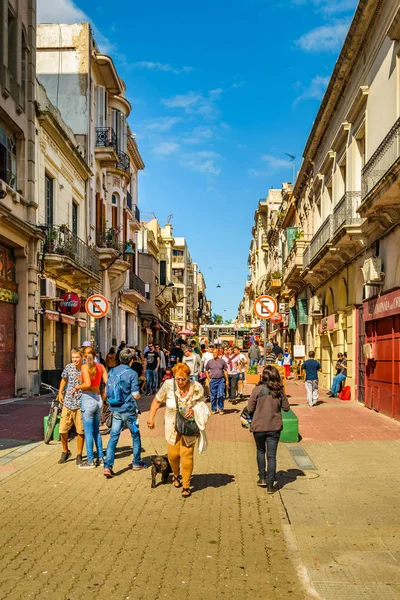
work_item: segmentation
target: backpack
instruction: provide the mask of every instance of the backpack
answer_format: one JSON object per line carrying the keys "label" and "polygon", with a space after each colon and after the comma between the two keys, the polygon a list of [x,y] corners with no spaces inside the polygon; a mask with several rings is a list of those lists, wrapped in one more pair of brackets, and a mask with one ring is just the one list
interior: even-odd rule
{"label": "backpack", "polygon": [[124,401],[122,394],[122,390],[121,386],[120,377],[126,372],[130,370],[130,366],[120,373],[114,373],[114,369],[110,370],[106,386],[106,394],[108,403],[112,406],[122,405]]}
{"label": "backpack", "polygon": [[351,390],[350,386],[345,386],[338,395],[338,398],[345,401],[350,400],[351,396]]}

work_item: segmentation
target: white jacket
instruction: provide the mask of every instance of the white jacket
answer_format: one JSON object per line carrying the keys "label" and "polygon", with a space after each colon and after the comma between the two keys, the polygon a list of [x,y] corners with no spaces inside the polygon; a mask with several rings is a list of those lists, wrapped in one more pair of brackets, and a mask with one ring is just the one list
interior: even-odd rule
{"label": "white jacket", "polygon": [[195,404],[193,408],[194,412],[194,418],[197,425],[200,431],[200,434],[198,448],[199,453],[206,451],[208,447],[208,441],[206,431],[206,426],[211,413],[209,408],[207,404],[203,401],[202,401]]}

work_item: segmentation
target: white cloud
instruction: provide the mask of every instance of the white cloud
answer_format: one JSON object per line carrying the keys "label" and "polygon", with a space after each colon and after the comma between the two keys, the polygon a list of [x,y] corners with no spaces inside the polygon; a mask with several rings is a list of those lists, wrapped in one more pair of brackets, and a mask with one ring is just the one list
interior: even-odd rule
{"label": "white cloud", "polygon": [[160,142],[157,146],[153,148],[153,152],[158,155],[167,156],[178,151],[180,147],[180,145],[174,142]]}
{"label": "white cloud", "polygon": [[202,143],[206,140],[211,140],[214,136],[214,131],[209,126],[205,125],[206,126],[199,126],[194,128],[191,133],[186,136],[182,138],[182,142],[193,145],[197,144]]}
{"label": "white cloud", "polygon": [[186,114],[196,114],[208,118],[215,118],[219,112],[216,102],[220,97],[223,91],[221,88],[217,88],[206,93],[190,91],[186,94],[179,94],[167,99],[163,99],[162,102],[167,108],[180,108],[184,110]]}
{"label": "white cloud", "polygon": [[172,65],[164,63],[147,61],[140,61],[131,65],[136,68],[146,69],[148,70],[166,72],[171,72],[175,74],[188,73],[192,71],[194,67],[185,66],[178,68],[172,66]]}
{"label": "white cloud", "polygon": [[179,117],[162,117],[162,118],[150,122],[147,126],[147,130],[157,133],[164,133],[169,131],[176,125],[184,120]]}
{"label": "white cloud", "polygon": [[[101,33],[90,18],[80,8],[76,6],[73,0],[37,0],[37,23],[62,23],[67,24],[85,22],[89,22],[93,28],[95,40],[98,45],[101,52],[108,54],[116,51],[116,46],[106,37]],[[121,60],[124,60],[124,56],[120,55]]]}
{"label": "white cloud", "polygon": [[249,169],[248,173],[256,177],[266,177],[275,173],[279,171],[291,169],[293,164],[292,162],[286,159],[273,156],[273,155],[266,154],[261,157],[261,161],[265,164],[265,168],[260,170],[256,169]]}
{"label": "white cloud", "polygon": [[201,151],[194,153],[187,153],[182,155],[179,161],[181,165],[191,170],[209,175],[218,176],[222,172],[217,162],[221,159],[221,155],[215,152],[207,151]]}
{"label": "white cloud", "polygon": [[324,16],[328,16],[336,14],[341,14],[345,13],[354,12],[358,2],[358,0],[337,0],[336,2],[332,2],[332,0],[291,0],[292,4],[299,5],[303,6],[308,5],[314,6],[317,12],[321,12]]}
{"label": "white cloud", "polygon": [[312,80],[310,84],[296,99],[293,105],[295,106],[300,101],[308,99],[312,99],[321,100],[325,92],[330,79],[330,76],[315,76]]}
{"label": "white cloud", "polygon": [[243,87],[247,85],[247,82],[245,81],[240,81],[232,84],[232,89],[237,89]]}
{"label": "white cloud", "polygon": [[336,52],[342,45],[349,28],[350,21],[347,19],[333,24],[320,26],[301,36],[295,43],[303,50],[307,52]]}

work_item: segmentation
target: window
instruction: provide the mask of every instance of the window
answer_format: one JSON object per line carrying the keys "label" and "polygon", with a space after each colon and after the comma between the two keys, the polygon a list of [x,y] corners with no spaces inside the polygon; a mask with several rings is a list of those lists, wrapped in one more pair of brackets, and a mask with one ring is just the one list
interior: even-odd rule
{"label": "window", "polygon": [[13,14],[9,10],[8,15],[8,69],[11,81],[16,82],[17,74],[17,51],[15,42],[17,35],[17,23],[16,19]]}
{"label": "window", "polygon": [[46,174],[45,177],[45,223],[50,226],[52,226],[54,222],[54,180],[50,176]]}
{"label": "window", "polygon": [[21,103],[23,109],[25,109],[25,103],[27,82],[27,78],[28,46],[24,30],[23,29],[21,39],[21,99],[20,103]]}
{"label": "window", "polygon": [[96,109],[96,124],[98,128],[103,128],[107,126],[107,118],[106,95],[105,86],[97,85]]}
{"label": "window", "polygon": [[117,205],[117,196],[114,194],[112,194],[112,203],[113,205]]}
{"label": "window", "polygon": [[165,260],[161,260],[160,263],[160,285],[165,286],[166,284],[166,262]]}
{"label": "window", "polygon": [[16,141],[14,137],[7,134],[0,126],[0,178],[14,189],[16,189],[17,183],[17,172],[16,167],[17,163],[16,146]]}
{"label": "window", "polygon": [[72,204],[72,232],[76,235],[78,235],[78,206],[74,201]]}
{"label": "window", "polygon": [[125,116],[122,112],[114,109],[112,111],[112,127],[116,135],[117,145],[118,150],[126,152],[127,130],[127,126]]}

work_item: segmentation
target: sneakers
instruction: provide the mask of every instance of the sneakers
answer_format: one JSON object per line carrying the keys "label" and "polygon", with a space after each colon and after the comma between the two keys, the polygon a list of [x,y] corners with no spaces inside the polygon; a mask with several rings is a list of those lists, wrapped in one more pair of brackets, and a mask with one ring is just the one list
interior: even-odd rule
{"label": "sneakers", "polygon": [[114,477],[114,473],[112,469],[110,468],[104,468],[104,476],[109,479],[112,479],[110,478]]}
{"label": "sneakers", "polygon": [[68,450],[67,452],[62,452],[60,460],[59,459],[58,464],[62,464],[66,462],[70,458],[71,454],[72,453]]}
{"label": "sneakers", "polygon": [[79,468],[80,464],[81,466],[83,462],[82,458],[82,455],[79,455],[79,453],[76,457],[76,464]]}
{"label": "sneakers", "polygon": [[136,471],[138,471],[149,468],[148,467],[148,465],[142,462],[137,465],[133,464],[130,466],[131,470]]}
{"label": "sneakers", "polygon": [[275,491],[275,489],[273,485],[267,485],[267,493],[269,494],[273,494]]}
{"label": "sneakers", "polygon": [[104,466],[104,458],[97,458],[96,461],[96,467],[100,466]]}
{"label": "sneakers", "polygon": [[265,486],[267,485],[266,480],[265,478],[259,478],[257,482],[257,485],[260,486]]}
{"label": "sneakers", "polygon": [[87,461],[81,462],[83,463],[79,465],[79,468],[84,469],[92,469],[96,468],[94,461],[90,461],[86,460]]}

